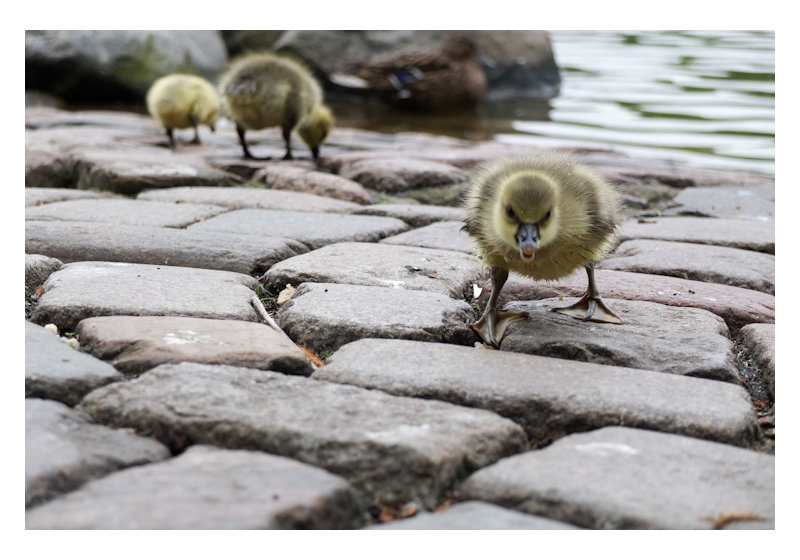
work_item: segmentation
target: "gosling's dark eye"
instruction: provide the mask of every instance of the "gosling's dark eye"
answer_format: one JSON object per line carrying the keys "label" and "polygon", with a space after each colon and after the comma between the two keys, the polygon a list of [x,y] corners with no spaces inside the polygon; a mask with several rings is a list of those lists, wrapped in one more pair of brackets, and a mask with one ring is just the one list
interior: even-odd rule
{"label": "gosling's dark eye", "polygon": [[551,214],[552,210],[548,210],[548,211],[542,220],[546,222],[547,221],[551,218]]}
{"label": "gosling's dark eye", "polygon": [[510,219],[514,219],[516,215],[512,207],[509,205],[508,207],[507,205],[506,211],[507,217]]}

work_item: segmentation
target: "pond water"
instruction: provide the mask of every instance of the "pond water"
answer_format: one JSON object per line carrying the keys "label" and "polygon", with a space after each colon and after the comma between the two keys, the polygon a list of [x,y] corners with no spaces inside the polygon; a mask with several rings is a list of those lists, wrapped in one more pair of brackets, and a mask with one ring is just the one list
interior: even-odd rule
{"label": "pond water", "polygon": [[550,100],[506,100],[498,103],[484,102],[475,113],[437,116],[409,115],[377,104],[331,99],[338,124],[383,132],[421,131],[477,140],[493,139],[509,144],[562,145],[611,148],[636,156],[670,159],[699,167],[755,171],[774,174],[775,131],[775,64],[774,31],[550,31],[555,58],[561,70],[562,81],[560,95]]}

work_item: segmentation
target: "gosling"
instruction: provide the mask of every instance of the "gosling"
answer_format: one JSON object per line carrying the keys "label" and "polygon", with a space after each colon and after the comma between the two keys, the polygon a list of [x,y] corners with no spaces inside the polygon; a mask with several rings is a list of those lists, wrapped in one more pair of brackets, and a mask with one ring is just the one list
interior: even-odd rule
{"label": "gosling", "polygon": [[298,134],[311,151],[314,159],[318,159],[320,146],[327,138],[333,126],[333,117],[329,108],[322,104],[323,94],[320,85],[307,68],[298,61],[269,52],[247,54],[232,61],[220,80],[219,88],[225,113],[235,122],[240,143],[247,159],[271,159],[267,158],[255,158],[250,151],[245,136],[245,130],[257,130],[280,125],[286,148],[285,160],[293,159],[290,141],[291,132],[296,129]]}
{"label": "gosling", "polygon": [[619,225],[620,203],[614,188],[596,173],[565,155],[544,157],[518,157],[501,159],[487,166],[478,173],[469,190],[465,205],[467,216],[463,230],[468,233],[491,276],[492,291],[481,320],[469,326],[488,344],[497,349],[509,324],[529,317],[526,312],[515,312],[497,309],[498,296],[511,271],[539,280],[555,280],[566,277],[582,265],[588,274],[588,288],[581,300],[571,306],[552,310],[583,320],[621,324],[620,318],[608,309],[601,299],[594,279],[594,264],[603,259],[616,245]]}
{"label": "gosling", "polygon": [[173,134],[174,129],[194,128],[195,135],[191,143],[200,144],[198,129],[198,124],[207,124],[213,133],[220,112],[221,104],[214,86],[206,80],[199,76],[180,74],[172,74],[160,78],[153,83],[146,96],[146,101],[149,113],[164,127],[169,138],[170,146],[175,147],[175,140]]}

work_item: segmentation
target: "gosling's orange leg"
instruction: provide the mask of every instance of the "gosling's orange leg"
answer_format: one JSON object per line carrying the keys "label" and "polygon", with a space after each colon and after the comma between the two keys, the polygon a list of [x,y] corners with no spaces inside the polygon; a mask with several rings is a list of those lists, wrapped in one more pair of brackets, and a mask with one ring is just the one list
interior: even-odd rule
{"label": "gosling's orange leg", "polygon": [[477,323],[469,323],[469,327],[474,331],[488,344],[498,349],[507,327],[512,323],[526,318],[530,315],[526,312],[516,312],[497,309],[497,300],[500,292],[508,277],[508,271],[494,266],[490,271],[492,282],[492,291],[485,312]]}
{"label": "gosling's orange leg", "polygon": [[587,290],[583,297],[577,302],[570,306],[562,308],[553,308],[552,311],[568,315],[581,320],[617,324],[622,324],[622,320],[615,314],[603,303],[596,286],[593,267],[587,265],[586,269],[589,282]]}

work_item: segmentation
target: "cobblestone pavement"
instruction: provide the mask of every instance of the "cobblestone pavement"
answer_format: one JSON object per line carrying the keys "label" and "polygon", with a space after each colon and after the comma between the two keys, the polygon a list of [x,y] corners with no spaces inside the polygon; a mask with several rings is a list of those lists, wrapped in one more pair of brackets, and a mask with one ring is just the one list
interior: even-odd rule
{"label": "cobblestone pavement", "polygon": [[[624,324],[584,323],[548,310],[574,302],[586,288],[583,272],[558,282],[536,282],[511,274],[499,304],[528,311],[530,318],[510,326],[499,351],[482,348],[467,325],[484,307],[490,286],[461,227],[460,199],[475,167],[501,155],[549,151],[417,134],[389,135],[335,128],[316,166],[299,144],[295,161],[243,161],[232,124],[221,122],[215,135],[201,130],[202,145],[189,145],[191,131],[179,131],[174,151],[151,118],[100,111],[72,113],[37,107],[26,111],[26,469],[26,528],[122,528],[530,529],[773,529],[775,525],[775,187],[773,176],[688,168],[671,162],[630,158],[611,151],[571,151],[617,185],[626,207],[620,247],[596,269],[598,288]],[[247,133],[259,152],[282,158],[284,149],[277,130]]]}

